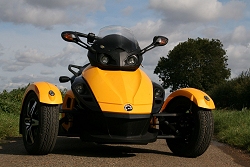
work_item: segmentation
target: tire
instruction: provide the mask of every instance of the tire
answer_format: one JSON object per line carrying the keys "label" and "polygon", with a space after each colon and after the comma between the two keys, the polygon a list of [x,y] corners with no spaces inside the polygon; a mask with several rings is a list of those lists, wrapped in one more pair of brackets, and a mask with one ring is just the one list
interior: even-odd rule
{"label": "tire", "polygon": [[[177,131],[174,131],[183,138],[166,139],[169,149],[175,154],[179,156],[188,157],[196,157],[202,155],[206,151],[210,144],[212,139],[214,128],[214,122],[212,112],[213,111],[200,108],[188,99],[189,98],[182,97],[178,97],[171,102],[167,108],[165,112],[176,113],[187,113],[183,116],[179,117],[170,117],[168,121],[174,126]],[[167,133],[172,132],[168,128]],[[166,127],[163,126],[164,130],[166,131]]]}
{"label": "tire", "polygon": [[51,152],[53,149],[55,145],[58,133],[59,123],[59,106],[57,105],[49,105],[40,103],[38,98],[36,94],[32,91],[27,97],[22,108],[21,123],[22,132],[23,140],[25,148],[29,154],[38,155],[45,155]]}

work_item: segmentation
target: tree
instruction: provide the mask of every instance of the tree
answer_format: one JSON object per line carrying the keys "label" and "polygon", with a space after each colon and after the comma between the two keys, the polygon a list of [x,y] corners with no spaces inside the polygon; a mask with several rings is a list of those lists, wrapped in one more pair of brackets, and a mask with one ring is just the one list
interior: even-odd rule
{"label": "tree", "polygon": [[163,82],[162,85],[165,88],[170,88],[170,92],[176,90],[180,88],[188,87],[192,87],[206,91],[210,89],[214,86],[224,81],[230,77],[231,71],[227,66],[227,60],[226,51],[222,48],[223,44],[217,39],[211,39],[213,40],[205,39],[198,38],[196,39],[188,39],[188,41],[181,43],[174,47],[174,49],[169,51],[167,57],[161,57],[154,71]]}
{"label": "tree", "polygon": [[231,79],[226,82],[219,84],[212,88],[209,92],[209,94],[213,100],[216,106],[216,108],[220,108],[225,109],[225,108],[233,110],[241,110],[245,108],[249,108],[250,107],[250,103],[249,98],[250,100],[250,93],[249,95],[250,89],[250,69],[246,70],[248,71],[243,71],[239,76]]}

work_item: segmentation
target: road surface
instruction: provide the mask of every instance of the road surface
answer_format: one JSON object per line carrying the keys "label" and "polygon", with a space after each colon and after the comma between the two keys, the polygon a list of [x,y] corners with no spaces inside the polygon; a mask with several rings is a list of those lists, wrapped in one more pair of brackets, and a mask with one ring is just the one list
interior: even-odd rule
{"label": "road surface", "polygon": [[21,138],[15,138],[4,143],[0,144],[0,167],[41,167],[66,167],[72,166],[81,167],[114,167],[137,167],[141,166],[165,167],[171,166],[194,167],[231,167],[250,166],[250,155],[242,153],[241,151],[229,147],[223,144],[213,141],[207,151],[199,157],[195,158],[188,158],[178,157],[172,154],[172,153],[168,148],[164,140],[158,140],[154,143],[151,143],[147,145],[100,145],[93,143],[82,143],[79,138],[74,138],[58,137],[56,145],[52,153],[44,156],[36,156],[28,155],[25,149]]}

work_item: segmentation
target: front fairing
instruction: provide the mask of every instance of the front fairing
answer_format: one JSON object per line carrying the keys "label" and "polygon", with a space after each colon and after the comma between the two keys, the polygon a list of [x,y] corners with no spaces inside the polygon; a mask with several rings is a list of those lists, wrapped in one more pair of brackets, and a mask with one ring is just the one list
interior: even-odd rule
{"label": "front fairing", "polygon": [[[156,89],[159,89],[159,84],[158,86],[150,80],[148,76],[140,69],[133,71],[103,70],[97,67],[95,67],[90,65],[84,69],[81,76],[76,77],[71,87],[76,101],[76,105],[73,109],[78,115],[74,117],[73,125],[71,128],[82,134],[82,138],[87,141],[91,141],[107,143],[146,143],[156,141],[157,131],[150,129],[150,122],[152,119],[153,113],[159,112],[164,99],[164,92],[160,98],[155,96]],[[66,100],[67,105],[70,106],[70,100]]]}
{"label": "front fairing", "polygon": [[93,93],[96,100],[100,107],[100,109],[104,112],[127,114],[149,114],[152,112],[153,100],[153,86],[151,81],[148,77],[142,70],[138,69],[132,72],[128,71],[116,71],[102,70],[95,67],[89,66],[82,74],[83,77],[87,82],[90,88]]}

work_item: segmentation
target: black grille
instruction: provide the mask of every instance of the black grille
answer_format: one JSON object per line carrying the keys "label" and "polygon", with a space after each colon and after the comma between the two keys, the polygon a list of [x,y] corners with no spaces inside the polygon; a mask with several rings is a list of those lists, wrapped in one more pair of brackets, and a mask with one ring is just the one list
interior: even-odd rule
{"label": "black grille", "polygon": [[143,119],[134,119],[116,118],[107,118],[108,130],[110,135],[125,136],[125,137],[134,136],[144,135],[148,130],[149,125],[150,121],[149,118]]}

